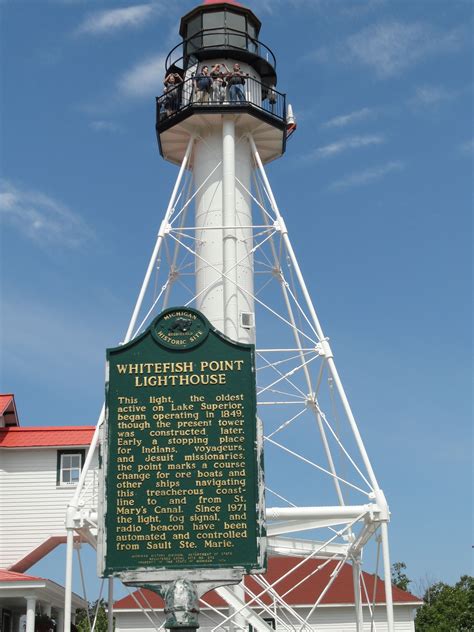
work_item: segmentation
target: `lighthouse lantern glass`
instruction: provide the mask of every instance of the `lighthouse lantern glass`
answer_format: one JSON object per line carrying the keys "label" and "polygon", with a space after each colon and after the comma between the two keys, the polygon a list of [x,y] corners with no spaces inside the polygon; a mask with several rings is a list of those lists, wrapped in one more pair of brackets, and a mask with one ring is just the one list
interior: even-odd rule
{"label": "lighthouse lantern glass", "polygon": [[201,16],[198,16],[190,20],[187,27],[187,36],[188,40],[187,47],[187,53],[190,54],[202,47],[201,20]]}
{"label": "lighthouse lantern glass", "polygon": [[246,48],[246,38],[245,34],[246,30],[246,19],[244,15],[239,14],[228,11],[226,17],[226,26],[230,29],[241,32],[242,34],[233,33],[231,30],[228,34],[229,45],[233,47],[240,48]]}
{"label": "lighthouse lantern glass", "polygon": [[[203,47],[205,48],[217,46],[222,46],[224,43],[224,12],[211,12],[203,14],[203,30],[205,31],[203,34]],[[209,30],[210,32],[205,32]]]}
{"label": "lighthouse lantern glass", "polygon": [[257,53],[257,45],[256,40],[258,33],[257,24],[247,15],[226,9],[222,11],[204,11],[189,19],[186,25],[186,35],[185,54],[189,55],[201,48],[215,48],[222,47],[237,48]]}

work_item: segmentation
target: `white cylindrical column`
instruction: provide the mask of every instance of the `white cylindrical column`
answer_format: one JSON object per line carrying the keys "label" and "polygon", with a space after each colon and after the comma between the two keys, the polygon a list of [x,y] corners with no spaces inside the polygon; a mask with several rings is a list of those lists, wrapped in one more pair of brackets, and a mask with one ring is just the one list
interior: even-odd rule
{"label": "white cylindrical column", "polygon": [[[251,186],[253,163],[248,138],[240,136],[236,144],[235,161],[236,166],[235,201],[236,238],[237,285],[238,313],[239,324],[237,341],[255,344],[255,311],[253,294],[254,290],[254,263],[252,250],[254,246],[252,223],[252,201],[249,193]],[[246,315],[250,316],[251,325],[247,326],[245,319]]]}
{"label": "white cylindrical column", "polygon": [[[64,611],[65,627],[69,631],[71,618],[72,590],[72,569],[73,561],[74,539],[74,533],[71,527],[67,527],[66,557],[65,587],[65,604]],[[70,509],[71,513],[74,510]]]}
{"label": "white cylindrical column", "polygon": [[47,616],[51,617],[52,607],[52,605],[47,603],[45,604],[43,604],[43,611]]}
{"label": "white cylindrical column", "polygon": [[354,589],[355,608],[356,614],[356,632],[363,632],[364,625],[363,622],[363,612],[361,594],[361,590],[360,579],[361,573],[360,560],[358,559],[352,562],[353,583]]}
{"label": "white cylindrical column", "polygon": [[238,317],[236,239],[235,174],[235,124],[233,115],[223,116],[223,127],[222,196],[223,207],[222,212],[224,231],[223,236],[223,267],[224,333],[233,340],[238,340]]}
{"label": "white cylindrical column", "polygon": [[388,632],[395,632],[394,623],[393,600],[392,588],[391,571],[388,537],[388,527],[386,522],[381,523],[381,530],[382,550],[384,569],[384,578],[386,602],[387,620]]}
{"label": "white cylindrical column", "polygon": [[113,618],[114,593],[114,577],[112,576],[108,578],[108,608],[107,610],[108,632],[113,632],[114,627]]}
{"label": "white cylindrical column", "polygon": [[35,628],[35,621],[36,601],[36,597],[29,597],[25,599],[27,603],[26,624],[26,632],[34,632]]}
{"label": "white cylindrical column", "polygon": [[253,325],[254,302],[253,297],[253,238],[250,190],[251,160],[250,148],[246,138],[239,138],[235,126],[235,115],[224,115],[221,126],[212,126],[196,140],[194,159],[194,175],[196,194],[196,253],[196,282],[197,306],[218,330],[235,340],[249,343],[254,342],[254,326],[247,327],[248,319],[243,318],[242,314],[249,314]]}
{"label": "white cylindrical column", "polygon": [[64,629],[64,610],[62,609],[57,609],[56,622],[56,628],[57,632],[66,632]]}

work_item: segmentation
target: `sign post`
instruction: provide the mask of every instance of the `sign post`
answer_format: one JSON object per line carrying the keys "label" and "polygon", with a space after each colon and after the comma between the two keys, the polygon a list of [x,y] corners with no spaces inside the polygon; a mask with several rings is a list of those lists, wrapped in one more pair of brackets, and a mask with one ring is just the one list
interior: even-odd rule
{"label": "sign post", "polygon": [[125,583],[166,585],[183,580],[204,583],[198,590],[201,594],[214,586],[238,582],[244,574],[263,571],[265,566],[265,545],[261,440],[257,419],[254,346],[233,342],[214,329],[200,312],[187,308],[173,308],[161,313],[141,336],[127,344],[107,351],[106,420],[103,441],[102,519],[99,529],[100,575],[119,576]]}

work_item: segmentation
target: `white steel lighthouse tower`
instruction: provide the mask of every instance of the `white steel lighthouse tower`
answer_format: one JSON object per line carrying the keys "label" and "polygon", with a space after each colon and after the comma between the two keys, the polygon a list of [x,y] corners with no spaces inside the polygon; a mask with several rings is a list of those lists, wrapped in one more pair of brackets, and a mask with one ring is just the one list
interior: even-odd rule
{"label": "white steel lighthouse tower", "polygon": [[[213,629],[270,629],[264,620],[270,611],[278,628],[307,630],[344,565],[352,564],[354,593],[353,630],[394,630],[388,537],[389,508],[373,469],[338,372],[328,338],[323,331],[264,166],[282,156],[295,125],[285,94],[277,90],[276,60],[272,52],[259,39],[261,23],[251,10],[234,1],[207,0],[182,18],[180,29],[182,40],[166,58],[164,94],[157,98],[156,130],[161,156],[180,167],[124,341],[128,342],[141,333],[157,313],[171,306],[185,305],[200,310],[217,329],[234,341],[256,344],[258,413],[264,427],[267,545],[269,556],[294,556],[294,570],[302,571],[309,560],[318,560],[318,565],[311,564],[308,577],[330,567],[329,579],[323,591],[317,593],[304,617],[279,590],[279,578],[272,583],[256,574],[259,593],[242,584],[239,589],[218,588],[231,609]],[[94,543],[94,520],[87,522],[80,501],[83,485],[82,480],[68,514],[69,542],[72,549],[74,531],[89,529],[88,541]],[[376,597],[376,588],[368,590],[361,571],[364,548],[372,570],[385,580],[384,602]],[[374,621],[383,608],[386,622],[375,629]],[[91,449],[97,445],[99,430]]]}

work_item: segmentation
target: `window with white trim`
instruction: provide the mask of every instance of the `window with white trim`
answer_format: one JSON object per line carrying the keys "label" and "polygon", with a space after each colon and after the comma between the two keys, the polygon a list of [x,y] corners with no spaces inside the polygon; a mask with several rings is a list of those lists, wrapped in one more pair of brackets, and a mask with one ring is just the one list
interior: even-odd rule
{"label": "window with white trim", "polygon": [[84,461],[85,454],[85,450],[64,450],[58,451],[57,466],[57,485],[62,486],[74,486],[78,484]]}

